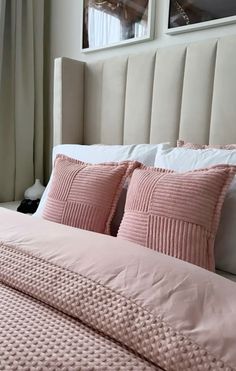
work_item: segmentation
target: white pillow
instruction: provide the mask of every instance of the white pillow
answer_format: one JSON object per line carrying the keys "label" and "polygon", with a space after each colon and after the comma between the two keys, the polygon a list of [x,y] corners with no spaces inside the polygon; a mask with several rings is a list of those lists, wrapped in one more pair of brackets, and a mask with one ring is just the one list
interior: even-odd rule
{"label": "white pillow", "polygon": [[53,163],[57,154],[63,154],[69,157],[93,164],[108,162],[116,162],[130,160],[135,160],[143,163],[148,166],[153,166],[158,148],[166,148],[171,146],[167,144],[149,144],[127,145],[104,145],[100,144],[92,145],[71,145],[58,145],[53,148]]}
{"label": "white pillow", "polygon": [[[93,164],[108,162],[117,162],[129,160],[135,160],[140,162],[148,166],[153,166],[158,148],[168,148],[171,146],[167,143],[163,144],[149,144],[127,145],[103,145],[99,144],[95,145],[72,145],[68,144],[55,146],[53,149],[52,158],[52,168],[57,154],[62,154],[72,158]],[[42,197],[40,203],[36,212],[33,216],[41,217],[43,213],[44,208],[51,183],[52,174]]]}
{"label": "white pillow", "polygon": [[[219,164],[227,164],[236,165],[236,150],[210,149],[197,150],[182,148],[168,148],[170,149],[161,148],[157,153],[155,161],[155,166],[181,172],[203,168]],[[218,231],[215,243],[215,253],[216,267],[220,270],[236,274],[236,177],[232,183],[227,193],[222,210],[222,214]]]}

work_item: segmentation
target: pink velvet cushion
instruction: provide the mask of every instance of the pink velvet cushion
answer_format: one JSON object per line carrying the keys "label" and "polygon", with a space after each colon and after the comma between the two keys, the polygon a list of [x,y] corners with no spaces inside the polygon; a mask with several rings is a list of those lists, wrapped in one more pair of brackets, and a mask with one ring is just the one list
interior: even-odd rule
{"label": "pink velvet cushion", "polygon": [[110,224],[125,180],[140,163],[131,161],[126,161],[118,163],[108,163],[93,165],[82,162],[59,154],[56,158],[53,173],[52,182],[43,214],[43,218],[55,222],[96,232],[110,234]]}
{"label": "pink velvet cushion", "polygon": [[128,191],[124,216],[117,237],[129,240],[150,248],[211,270],[215,269],[214,254],[214,241],[218,226],[222,206],[226,192],[236,171],[236,166],[219,165],[210,168],[183,173],[175,173],[169,170],[154,168],[146,168],[136,169],[133,173]]}
{"label": "pink velvet cushion", "polygon": [[190,142],[186,142],[182,140],[178,140],[177,143],[177,147],[179,147],[191,149],[208,149],[206,148],[225,149],[232,150],[236,149],[236,144],[218,145],[207,145],[195,144]]}

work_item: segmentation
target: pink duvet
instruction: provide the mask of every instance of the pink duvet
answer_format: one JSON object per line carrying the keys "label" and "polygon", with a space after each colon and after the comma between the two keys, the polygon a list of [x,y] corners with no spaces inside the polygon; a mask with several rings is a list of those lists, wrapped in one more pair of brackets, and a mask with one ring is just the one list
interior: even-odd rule
{"label": "pink duvet", "polygon": [[[217,275],[185,262],[158,253],[140,246],[111,237],[73,228],[18,214],[0,208],[0,323],[2,331],[0,337],[0,369],[12,369],[22,362],[22,369],[34,368],[85,370],[91,369],[104,370],[142,370],[146,369],[183,370],[236,370],[236,284]],[[40,349],[38,337],[42,332],[37,324],[46,328]],[[62,338],[69,343],[66,357],[61,347]],[[31,340],[29,344],[24,339],[26,327]],[[4,315],[4,302],[8,308],[12,306],[12,310]],[[19,349],[27,349],[27,355],[21,357]],[[33,313],[29,319],[26,314]],[[85,347],[84,339],[88,339]],[[57,337],[61,340],[56,342]]]}

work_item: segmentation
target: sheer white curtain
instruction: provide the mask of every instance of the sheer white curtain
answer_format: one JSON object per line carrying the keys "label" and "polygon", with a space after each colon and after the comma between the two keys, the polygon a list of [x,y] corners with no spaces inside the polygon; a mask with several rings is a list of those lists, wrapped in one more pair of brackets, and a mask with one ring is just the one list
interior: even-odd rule
{"label": "sheer white curtain", "polygon": [[33,183],[35,177],[42,179],[43,173],[43,38],[44,0],[0,0],[0,202],[21,199],[26,188]]}
{"label": "sheer white curtain", "polygon": [[94,47],[104,46],[110,44],[115,43],[120,41],[122,32],[120,23],[119,19],[104,12],[98,10],[94,8],[90,7],[88,13],[88,24],[89,46]]}
{"label": "sheer white curtain", "polygon": [[[92,7],[89,7],[88,12],[88,29],[89,47],[94,48],[104,46],[121,41],[123,32],[122,31],[122,26],[120,20],[116,17],[106,13],[106,12],[98,10]],[[143,37],[147,35],[147,21],[140,21],[139,23],[135,23],[135,33],[134,37]]]}
{"label": "sheer white curtain", "polygon": [[135,26],[135,37],[143,37],[147,36],[147,26],[146,22],[139,22],[141,23],[136,23]]}

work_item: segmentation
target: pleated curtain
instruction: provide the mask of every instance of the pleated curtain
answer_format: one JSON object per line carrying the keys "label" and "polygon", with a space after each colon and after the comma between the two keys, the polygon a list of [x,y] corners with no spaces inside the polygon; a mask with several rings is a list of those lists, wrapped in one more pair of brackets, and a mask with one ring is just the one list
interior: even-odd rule
{"label": "pleated curtain", "polygon": [[44,0],[0,0],[0,202],[22,199],[24,190],[32,184],[35,178],[40,178],[43,182],[43,48],[44,26]]}

